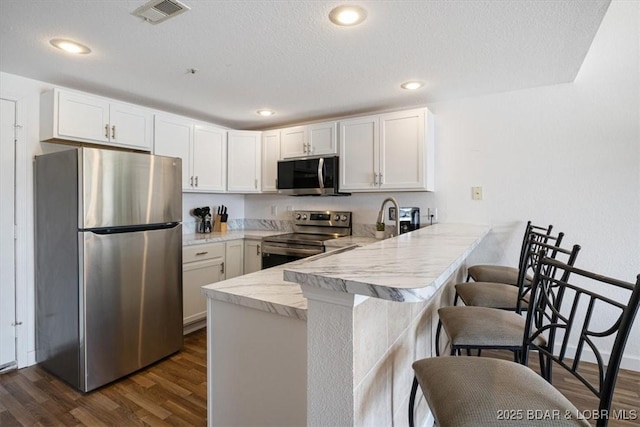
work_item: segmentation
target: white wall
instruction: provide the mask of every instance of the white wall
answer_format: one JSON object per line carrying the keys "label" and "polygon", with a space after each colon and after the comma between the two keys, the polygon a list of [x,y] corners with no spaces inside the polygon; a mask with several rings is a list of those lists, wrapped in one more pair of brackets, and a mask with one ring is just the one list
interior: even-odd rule
{"label": "white wall", "polygon": [[[632,282],[640,272],[640,92],[639,36],[640,2],[616,1],[611,4],[592,46],[574,83],[558,85],[429,105],[435,115],[436,131],[436,193],[395,193],[401,205],[422,207],[438,207],[439,222],[473,222],[491,224],[493,231],[475,260],[498,262],[516,265],[525,222],[529,219],[540,225],[553,224],[557,230],[565,232],[567,244],[579,243],[583,248],[575,265]],[[307,209],[324,208],[354,210],[354,222],[373,223],[384,194],[359,194],[340,198],[297,198],[277,196],[251,196],[246,198],[245,212],[248,217],[268,217],[271,204],[278,206],[279,220],[288,206]],[[625,367],[640,371],[640,324],[637,320],[626,350]],[[484,190],[484,201],[471,201],[471,187],[480,185]],[[611,314],[598,313],[603,324]]]}

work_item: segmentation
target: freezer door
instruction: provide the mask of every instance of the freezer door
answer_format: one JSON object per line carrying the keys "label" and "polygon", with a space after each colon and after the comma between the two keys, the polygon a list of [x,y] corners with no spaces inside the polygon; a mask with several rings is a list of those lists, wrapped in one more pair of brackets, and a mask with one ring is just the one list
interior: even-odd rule
{"label": "freezer door", "polygon": [[82,148],[81,165],[81,185],[80,228],[85,229],[150,224],[157,224],[182,221],[181,159],[129,152],[88,148]]}
{"label": "freezer door", "polygon": [[83,250],[81,298],[85,303],[81,314],[81,370],[84,381],[80,388],[88,391],[121,377],[179,350],[183,344],[182,309],[182,227],[178,224],[175,228],[112,234],[79,233]]}

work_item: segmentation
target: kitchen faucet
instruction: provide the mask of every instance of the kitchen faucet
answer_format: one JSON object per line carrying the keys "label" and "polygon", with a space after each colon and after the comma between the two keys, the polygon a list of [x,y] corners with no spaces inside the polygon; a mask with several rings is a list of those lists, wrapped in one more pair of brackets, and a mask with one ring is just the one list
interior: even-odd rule
{"label": "kitchen faucet", "polygon": [[395,227],[396,225],[395,236],[399,235],[399,229],[400,231],[399,222],[399,216],[400,214],[399,209],[399,205],[394,197],[387,197],[382,203],[377,219],[377,223],[383,223],[384,208],[386,203],[390,202],[394,205],[396,213],[395,218]]}

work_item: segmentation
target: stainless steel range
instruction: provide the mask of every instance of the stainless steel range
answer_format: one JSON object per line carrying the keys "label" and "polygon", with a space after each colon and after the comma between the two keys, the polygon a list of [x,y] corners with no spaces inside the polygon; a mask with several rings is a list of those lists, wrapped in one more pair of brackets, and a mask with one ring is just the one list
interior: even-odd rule
{"label": "stainless steel range", "polygon": [[352,231],[352,213],[341,211],[295,211],[293,215],[294,219],[294,232],[281,235],[266,237],[262,239],[262,269],[271,267],[325,252],[324,242],[328,240],[351,235]]}

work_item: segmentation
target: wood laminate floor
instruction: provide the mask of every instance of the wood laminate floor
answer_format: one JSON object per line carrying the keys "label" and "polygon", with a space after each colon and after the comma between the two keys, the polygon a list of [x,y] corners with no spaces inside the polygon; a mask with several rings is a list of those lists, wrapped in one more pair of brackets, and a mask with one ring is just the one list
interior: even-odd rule
{"label": "wood laminate floor", "polygon": [[[206,331],[202,329],[185,337],[185,345],[182,351],[139,372],[87,394],[78,392],[38,367],[34,366],[0,375],[0,427],[17,426],[206,426]],[[608,427],[638,427],[640,423],[640,373],[631,371],[620,371],[614,399],[614,409],[629,415],[635,413],[637,418],[633,420],[612,419]],[[576,379],[557,368],[554,377],[554,385],[561,391],[583,412],[597,407],[597,400]],[[510,354],[486,351],[483,356],[510,358]]]}

